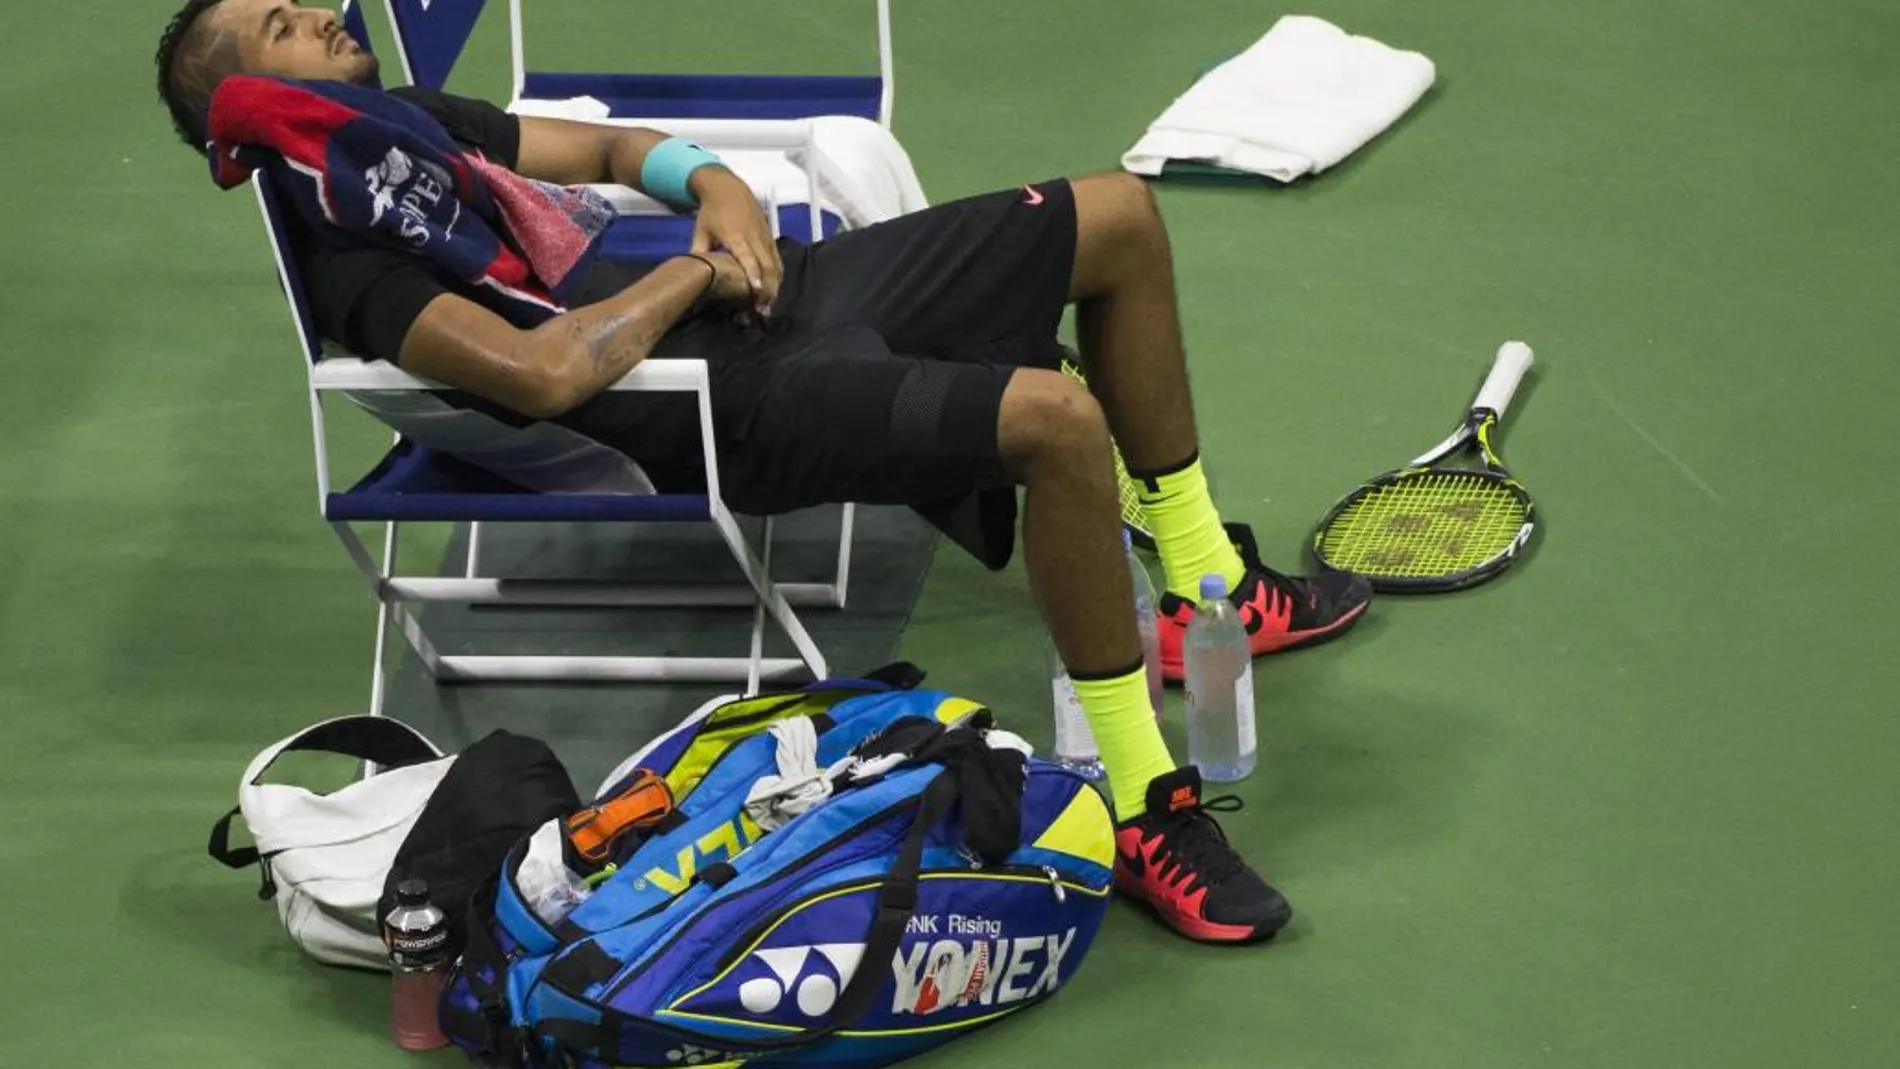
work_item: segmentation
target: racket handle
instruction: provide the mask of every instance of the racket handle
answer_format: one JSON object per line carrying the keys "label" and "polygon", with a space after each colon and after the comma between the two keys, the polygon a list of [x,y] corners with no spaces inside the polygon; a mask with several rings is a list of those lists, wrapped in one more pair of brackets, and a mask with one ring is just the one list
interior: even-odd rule
{"label": "racket handle", "polygon": [[1483,410],[1493,412],[1501,419],[1522,378],[1533,362],[1533,352],[1529,346],[1519,341],[1508,341],[1499,348],[1492,369],[1473,403],[1473,412]]}

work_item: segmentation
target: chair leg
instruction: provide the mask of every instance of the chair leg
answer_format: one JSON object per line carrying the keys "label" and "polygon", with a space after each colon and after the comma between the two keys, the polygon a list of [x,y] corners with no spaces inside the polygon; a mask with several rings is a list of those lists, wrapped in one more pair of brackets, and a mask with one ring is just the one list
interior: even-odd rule
{"label": "chair leg", "polygon": [[847,601],[850,564],[853,544],[855,509],[855,503],[844,503],[841,512],[841,525],[838,560],[835,580],[833,606],[839,609],[845,608]]}
{"label": "chair leg", "polygon": [[792,641],[800,659],[816,679],[827,678],[828,670],[824,657],[803,625],[793,612],[783,593],[772,582],[737,526],[732,515],[722,504],[714,503],[712,519],[763,606]]}
{"label": "chair leg", "polygon": [[399,545],[397,524],[393,521],[386,524],[383,559],[380,565],[374,561],[353,528],[346,522],[332,521],[331,526],[371,590],[379,605],[378,643],[373,677],[372,715],[381,715],[386,695],[387,678],[383,637],[388,623],[394,622],[432,677],[440,678],[443,659],[423,631],[420,621],[391,589]]}
{"label": "chair leg", "polygon": [[470,579],[479,578],[479,558],[481,543],[482,524],[478,521],[471,521],[469,525],[469,539],[465,573],[465,577]]}
{"label": "chair leg", "polygon": [[[748,674],[747,696],[759,694],[766,612],[766,600],[762,593],[755,601]],[[768,588],[772,590],[772,553],[774,538],[774,517],[766,516],[763,522],[762,543],[760,556],[761,568]]]}
{"label": "chair leg", "polygon": [[[793,610],[791,595],[773,580],[770,566],[776,523],[768,519],[764,527],[763,562],[728,510],[716,504],[711,517],[748,584],[715,601],[678,602],[678,588],[659,601],[634,598],[622,589],[607,597],[560,597],[518,589],[502,590],[495,579],[420,579],[397,575],[398,531],[396,522],[386,524],[382,561],[378,563],[349,522],[334,521],[330,524],[378,603],[377,643],[372,668],[371,715],[387,715],[389,630],[398,629],[429,675],[437,682],[594,679],[599,680],[745,680],[748,694],[758,694],[764,682],[808,672],[815,679],[829,676],[825,657]],[[530,604],[707,604],[748,605],[754,611],[750,655],[745,658],[538,657],[444,656],[435,648],[410,602],[484,602]],[[793,643],[796,657],[765,657],[764,630],[768,613]],[[836,604],[837,588],[819,584],[790,584],[804,604]],[[456,589],[441,589],[426,584],[448,584]],[[553,593],[573,594],[564,588]]]}
{"label": "chair leg", "polygon": [[[373,663],[370,716],[384,716],[387,676],[385,664],[386,639],[390,618],[399,608],[388,599],[383,586],[379,584],[375,591],[378,608]],[[394,573],[397,550],[397,524],[391,520],[386,526],[380,577],[386,582]]]}

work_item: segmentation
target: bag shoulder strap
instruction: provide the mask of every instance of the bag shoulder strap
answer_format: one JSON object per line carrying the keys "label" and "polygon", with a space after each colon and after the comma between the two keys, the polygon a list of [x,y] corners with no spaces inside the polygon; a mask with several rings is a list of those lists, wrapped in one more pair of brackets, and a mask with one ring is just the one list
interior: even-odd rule
{"label": "bag shoulder strap", "polygon": [[417,730],[400,721],[384,716],[355,715],[321,722],[283,739],[257,754],[244,774],[242,785],[254,785],[281,755],[288,752],[324,752],[351,757],[391,768],[426,762],[444,756],[441,750]]}
{"label": "bag shoulder strap", "polygon": [[[427,738],[411,726],[388,717],[356,715],[320,722],[281,740],[259,753],[247,768],[240,783],[240,791],[258,784],[267,770],[286,752],[324,752],[355,758],[387,768],[403,767],[435,760],[445,755]],[[254,847],[230,848],[230,824],[242,807],[234,807],[214,823],[207,847],[208,855],[230,868],[242,868],[257,862],[260,854]]]}

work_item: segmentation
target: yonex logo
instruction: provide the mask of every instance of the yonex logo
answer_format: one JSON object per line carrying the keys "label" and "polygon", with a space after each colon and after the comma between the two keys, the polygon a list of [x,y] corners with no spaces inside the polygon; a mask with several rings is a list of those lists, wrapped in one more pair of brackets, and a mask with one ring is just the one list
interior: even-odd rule
{"label": "yonex logo", "polygon": [[763,1015],[777,1011],[790,993],[798,1011],[806,1017],[822,1017],[834,1007],[843,988],[850,980],[862,959],[866,945],[859,943],[833,943],[808,946],[781,947],[757,951],[754,956],[770,970],[771,976],[752,979],[741,985],[738,992],[740,1003],[748,1013]]}
{"label": "yonex logo", "polygon": [[1076,929],[1071,928],[1057,935],[920,942],[893,957],[892,968],[895,990],[890,1012],[927,1015],[952,1007],[997,1006],[1024,1001],[1056,990],[1061,984],[1062,962],[1075,941]]}

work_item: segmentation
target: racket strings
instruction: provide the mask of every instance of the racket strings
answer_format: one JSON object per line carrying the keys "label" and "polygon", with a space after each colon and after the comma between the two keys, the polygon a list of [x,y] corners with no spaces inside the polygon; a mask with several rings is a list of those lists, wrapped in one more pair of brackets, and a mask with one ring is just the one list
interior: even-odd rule
{"label": "racket strings", "polygon": [[[1151,538],[1145,511],[1139,500],[1139,491],[1135,480],[1129,475],[1119,448],[1112,445],[1112,453],[1117,483],[1122,522],[1132,533],[1138,533],[1146,538]],[[1080,367],[1065,357],[1060,365],[1063,373],[1080,385],[1087,386],[1086,376]]]}
{"label": "racket strings", "polygon": [[1526,502],[1506,484],[1474,474],[1451,472],[1426,472],[1372,488],[1343,508],[1323,533],[1319,547],[1327,561],[1335,568],[1367,575],[1400,578],[1445,576],[1473,569],[1503,554],[1516,541],[1529,512]]}

